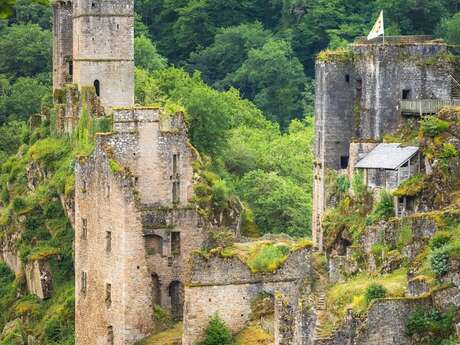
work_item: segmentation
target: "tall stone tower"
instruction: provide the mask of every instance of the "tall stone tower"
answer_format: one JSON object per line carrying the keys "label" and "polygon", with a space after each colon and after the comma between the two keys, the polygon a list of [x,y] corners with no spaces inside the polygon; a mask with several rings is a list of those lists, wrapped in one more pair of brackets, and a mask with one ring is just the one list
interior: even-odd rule
{"label": "tall stone tower", "polygon": [[451,99],[452,67],[446,43],[426,36],[400,36],[385,39],[385,45],[378,41],[368,41],[362,38],[351,44],[348,51],[331,52],[319,55],[316,65],[315,138],[315,168],[313,202],[313,219],[312,230],[314,243],[319,248],[323,247],[321,223],[323,213],[333,199],[328,194],[326,183],[328,175],[331,171],[351,175],[352,168],[360,154],[364,154],[382,140],[385,135],[394,132],[403,121],[409,116],[402,107],[405,101],[421,102],[429,100],[437,100],[446,101]]}
{"label": "tall stone tower", "polygon": [[73,0],[73,81],[80,88],[86,86],[94,86],[103,106],[107,107],[130,106],[134,105],[134,0]]}
{"label": "tall stone tower", "polygon": [[72,1],[68,0],[58,0],[53,3],[54,18],[53,29],[53,90],[62,89],[65,83],[72,82],[73,68],[72,58],[73,52],[73,30]]}

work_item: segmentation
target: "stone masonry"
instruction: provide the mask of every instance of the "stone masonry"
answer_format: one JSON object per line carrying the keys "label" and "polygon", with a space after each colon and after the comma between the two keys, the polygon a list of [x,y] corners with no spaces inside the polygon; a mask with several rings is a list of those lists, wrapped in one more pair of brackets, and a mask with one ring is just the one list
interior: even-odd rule
{"label": "stone masonry", "polygon": [[154,303],[172,311],[173,318],[182,319],[183,291],[183,263],[194,248],[200,247],[204,239],[202,223],[190,201],[193,195],[192,183],[193,173],[191,165],[196,156],[188,141],[184,123],[180,114],[168,117],[155,108],[127,108],[114,111],[114,134],[98,136],[94,153],[87,159],[82,158],[76,167],[75,231],[76,311],[76,345],[131,344],[156,330],[152,317]]}
{"label": "stone masonry", "polygon": [[[301,336],[296,330],[296,322],[300,323],[303,315],[301,312],[296,313],[292,312],[297,309],[301,289],[308,285],[311,272],[310,261],[311,249],[302,249],[291,254],[285,264],[274,273],[252,273],[248,267],[236,257],[222,258],[217,255],[207,259],[198,254],[194,255],[191,260],[189,273],[186,280],[185,296],[184,325],[183,345],[192,345],[201,338],[210,318],[216,313],[227,324],[234,333],[241,331],[250,319],[251,313],[251,301],[261,293],[268,293],[275,296],[276,304],[274,319],[275,323],[275,345],[288,344],[303,344],[300,340]],[[285,313],[290,317],[286,320]],[[287,313],[282,312],[287,308]]]}
{"label": "stone masonry", "polygon": [[134,104],[134,0],[57,0],[53,3],[54,9],[54,22],[53,69],[53,90],[62,89],[66,83],[75,83],[81,92],[82,87],[94,87],[104,107],[130,106]]}
{"label": "stone masonry", "polygon": [[326,201],[325,178],[328,169],[339,171],[349,169],[349,163],[355,164],[356,155],[369,150],[363,145],[356,147],[350,152],[351,142],[366,143],[381,142],[384,135],[395,131],[403,120],[399,105],[402,99],[430,99],[449,100],[451,96],[451,80],[452,66],[447,56],[447,46],[444,42],[431,40],[426,37],[412,37],[408,36],[390,40],[384,44],[359,40],[348,48],[351,52],[328,56],[316,61],[315,144],[315,161],[313,215],[313,240],[316,247],[322,248],[321,218],[324,211],[328,206]]}

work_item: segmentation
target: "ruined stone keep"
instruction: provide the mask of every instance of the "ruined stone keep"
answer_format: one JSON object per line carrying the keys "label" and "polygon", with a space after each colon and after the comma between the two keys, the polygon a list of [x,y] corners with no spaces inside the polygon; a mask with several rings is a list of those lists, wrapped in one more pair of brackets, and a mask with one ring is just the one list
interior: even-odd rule
{"label": "ruined stone keep", "polygon": [[370,152],[385,135],[395,131],[405,116],[412,116],[414,112],[406,109],[407,105],[415,104],[417,109],[426,104],[447,104],[451,99],[452,65],[447,56],[447,46],[444,42],[433,40],[429,37],[415,36],[404,36],[386,40],[385,44],[359,39],[345,51],[320,54],[316,62],[315,143],[315,165],[313,203],[313,219],[312,230],[314,243],[318,248],[322,248],[321,217],[328,203],[328,198],[325,183],[328,170],[344,171],[352,169],[359,159],[361,154]]}

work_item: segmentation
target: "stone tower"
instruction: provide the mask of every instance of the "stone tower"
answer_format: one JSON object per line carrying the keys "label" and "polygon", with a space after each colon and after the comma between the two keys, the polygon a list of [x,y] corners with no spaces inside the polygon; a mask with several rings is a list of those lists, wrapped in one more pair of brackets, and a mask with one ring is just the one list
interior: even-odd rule
{"label": "stone tower", "polygon": [[65,83],[69,83],[72,82],[73,67],[72,59],[73,51],[73,29],[72,2],[69,0],[58,0],[53,3],[54,18],[53,31],[53,90],[62,89]]}
{"label": "stone tower", "polygon": [[350,46],[348,51],[323,53],[319,55],[316,65],[315,138],[315,165],[312,230],[314,243],[318,248],[322,248],[321,218],[330,201],[327,192],[326,182],[329,170],[351,175],[351,168],[356,162],[360,155],[373,148],[375,143],[382,141],[384,135],[394,132],[407,115],[401,107],[404,101],[451,100],[451,82],[452,64],[444,42],[424,36],[401,36],[386,39],[384,43],[359,39]]}
{"label": "stone tower", "polygon": [[86,86],[94,86],[103,106],[107,107],[130,106],[134,104],[134,23],[134,0],[73,0],[73,81],[80,88]]}

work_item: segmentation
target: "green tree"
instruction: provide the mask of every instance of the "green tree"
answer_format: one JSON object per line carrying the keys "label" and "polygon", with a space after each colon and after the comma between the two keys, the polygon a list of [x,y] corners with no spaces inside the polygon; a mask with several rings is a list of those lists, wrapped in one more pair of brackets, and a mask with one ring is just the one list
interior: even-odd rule
{"label": "green tree", "polygon": [[4,73],[11,77],[15,78],[23,76],[33,76],[39,73],[48,72],[51,70],[51,66],[52,36],[50,31],[44,30],[35,24],[29,24],[25,25],[13,25],[4,29],[0,38],[0,73]]}
{"label": "green tree", "polygon": [[48,3],[35,1],[31,0],[17,0],[14,9],[14,13],[9,19],[9,24],[37,24],[44,29],[50,30],[52,26],[52,7]]}
{"label": "green tree", "polygon": [[292,118],[303,118],[305,106],[303,95],[306,84],[306,78],[301,64],[294,54],[289,43],[282,40],[270,40],[260,49],[254,49],[249,52],[248,58],[238,70],[227,76],[226,83],[240,89],[243,96],[250,99],[265,112],[268,118],[279,123],[282,128],[286,128]]}
{"label": "green tree", "polygon": [[271,36],[271,32],[263,29],[263,25],[259,22],[251,24],[242,24],[238,26],[220,29],[217,33],[212,44],[206,48],[200,51],[192,53],[190,59],[190,67],[201,71],[206,82],[219,87],[219,82],[229,73],[237,70],[247,58],[249,50],[256,48],[261,48]]}
{"label": "green tree", "polygon": [[450,18],[443,21],[441,25],[441,30],[442,34],[445,38],[450,44],[459,45],[460,43],[460,11]]}
{"label": "green tree", "polygon": [[13,84],[2,98],[0,98],[0,122],[7,120],[27,120],[31,114],[38,113],[43,106],[49,106],[51,103],[51,90],[49,86],[42,83],[35,78],[21,77]]}
{"label": "green tree", "polygon": [[262,233],[285,233],[294,236],[304,237],[309,235],[311,202],[309,196],[302,187],[293,182],[290,178],[280,176],[273,172],[269,173],[258,170],[254,170],[245,174],[238,185],[237,190],[244,200],[247,200],[254,213],[256,223]]}
{"label": "green tree", "polygon": [[154,43],[150,39],[145,36],[140,36],[135,38],[134,47],[135,62],[136,66],[144,69],[151,72],[155,70],[160,69],[166,67],[167,63],[166,59],[159,54]]}
{"label": "green tree", "polygon": [[234,345],[233,337],[231,331],[225,323],[221,320],[216,313],[210,320],[208,325],[204,333],[204,340],[198,343],[198,345]]}

